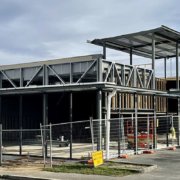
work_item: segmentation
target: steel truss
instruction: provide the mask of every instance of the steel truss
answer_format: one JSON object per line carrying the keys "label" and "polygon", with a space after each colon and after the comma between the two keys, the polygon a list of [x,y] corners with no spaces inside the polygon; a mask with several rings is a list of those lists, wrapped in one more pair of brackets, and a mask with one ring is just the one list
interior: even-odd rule
{"label": "steel truss", "polygon": [[112,84],[113,86],[122,87],[123,90],[124,87],[142,90],[142,87],[145,91],[152,89],[152,83],[154,74],[153,70],[141,68],[129,65],[122,64],[105,60],[101,58],[96,59],[87,61],[66,63],[52,64],[43,64],[39,66],[27,67],[11,69],[4,69],[0,70],[0,93],[4,93],[5,89],[7,94],[10,91],[15,93],[22,90],[28,92],[32,87],[34,92],[36,88],[37,89],[43,89],[49,88],[62,87],[78,87],[82,84],[86,84],[93,87],[96,83]]}

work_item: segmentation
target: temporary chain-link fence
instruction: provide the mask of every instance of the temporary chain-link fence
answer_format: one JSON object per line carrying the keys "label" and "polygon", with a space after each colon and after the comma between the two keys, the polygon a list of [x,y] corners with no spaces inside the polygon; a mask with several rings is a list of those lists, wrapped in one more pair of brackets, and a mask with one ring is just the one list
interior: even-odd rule
{"label": "temporary chain-link fence", "polygon": [[40,129],[3,129],[2,132],[2,138],[3,146],[2,151],[4,154],[15,155],[29,155],[38,156],[42,156],[42,148],[41,133]]}
{"label": "temporary chain-link fence", "polygon": [[109,158],[119,157],[126,154],[135,154],[142,153],[143,151],[166,148],[172,146],[179,145],[180,127],[180,117],[176,116],[151,116],[149,115],[137,118],[132,115],[131,117],[121,116],[118,118],[112,119],[90,120],[71,122],[56,124],[40,125],[40,129],[4,129],[0,132],[2,140],[1,152],[5,154],[26,155],[44,157],[44,164],[50,163],[51,167],[55,159],[59,158],[72,159],[89,159],[92,151],[103,150],[104,158],[108,159]]}

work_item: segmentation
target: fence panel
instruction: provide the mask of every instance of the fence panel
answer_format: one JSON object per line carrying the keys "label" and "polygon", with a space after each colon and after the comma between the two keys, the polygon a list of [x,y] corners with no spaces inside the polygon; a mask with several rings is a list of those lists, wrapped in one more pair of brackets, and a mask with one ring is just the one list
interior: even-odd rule
{"label": "fence panel", "polygon": [[7,154],[18,155],[31,155],[42,156],[42,148],[41,133],[40,129],[23,129],[19,130],[7,129],[2,131],[3,150],[3,153]]}
{"label": "fence panel", "polygon": [[[92,152],[98,150],[103,150],[105,159],[109,152],[109,158],[118,157],[125,154],[135,154],[135,140],[137,140],[137,148],[139,153],[145,150],[156,149],[160,149],[178,145],[179,137],[179,116],[159,116],[155,117],[148,115],[145,116],[136,118],[134,117],[123,117],[107,120],[108,119],[88,120],[75,122],[71,122],[41,126],[41,129],[2,129],[3,154],[26,155],[43,156],[45,161],[50,159],[48,157],[57,158],[68,158],[80,159],[90,157]],[[135,121],[137,121],[137,129],[135,129]],[[135,132],[137,132],[137,136],[135,136]],[[110,125],[107,126],[108,121]],[[108,151],[105,150],[109,147]]]}

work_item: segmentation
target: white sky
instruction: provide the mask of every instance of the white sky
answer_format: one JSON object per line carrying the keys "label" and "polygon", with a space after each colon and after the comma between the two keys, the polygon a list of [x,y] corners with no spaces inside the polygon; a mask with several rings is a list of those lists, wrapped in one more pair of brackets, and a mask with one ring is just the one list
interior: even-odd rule
{"label": "white sky", "polygon": [[[176,0],[92,0],[88,1],[82,0],[0,0],[0,64],[11,64],[49,59],[102,53],[102,48],[86,43],[86,40],[91,40],[97,38],[109,37],[154,28],[165,25],[178,31],[180,31],[180,13],[179,9],[180,5],[180,1]],[[111,58],[124,60],[127,56],[119,52],[118,56],[113,50],[107,54]],[[173,75],[172,70],[168,69],[168,73]],[[158,62],[158,66],[162,67],[162,63]],[[137,58],[135,60],[135,64],[139,62]],[[172,63],[172,68],[173,70],[174,63]],[[143,63],[148,63],[148,61]]]}

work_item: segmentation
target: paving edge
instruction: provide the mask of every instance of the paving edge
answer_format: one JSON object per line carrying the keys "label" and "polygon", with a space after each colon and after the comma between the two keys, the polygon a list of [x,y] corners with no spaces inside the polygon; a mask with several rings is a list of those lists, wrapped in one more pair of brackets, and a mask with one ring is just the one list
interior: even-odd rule
{"label": "paving edge", "polygon": [[140,172],[145,173],[150,172],[158,167],[156,166],[158,165],[150,165],[146,167],[145,167],[141,170],[140,171]]}
{"label": "paving edge", "polygon": [[33,177],[26,176],[14,175],[0,175],[0,178],[3,178],[9,180],[7,179],[12,180],[53,180],[48,178]]}
{"label": "paving edge", "polygon": [[133,165],[137,165],[138,167],[138,165],[142,166],[142,169],[137,169],[129,168],[132,170],[142,173],[146,173],[151,171],[157,168],[157,165],[155,164],[150,164],[136,163],[128,162],[118,161],[120,162],[116,161],[106,161],[109,162],[114,162],[124,164]]}

